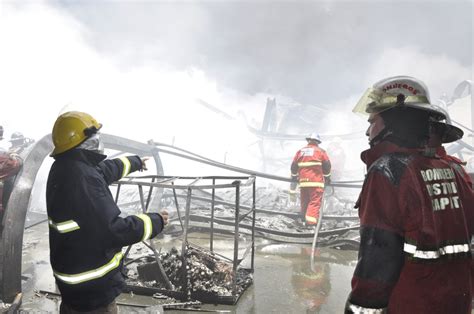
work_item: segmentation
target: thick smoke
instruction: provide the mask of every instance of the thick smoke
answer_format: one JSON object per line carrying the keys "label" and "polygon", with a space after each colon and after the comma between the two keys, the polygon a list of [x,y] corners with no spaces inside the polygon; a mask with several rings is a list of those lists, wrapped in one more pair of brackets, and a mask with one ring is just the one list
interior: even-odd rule
{"label": "thick smoke", "polygon": [[[71,1],[49,2],[34,1],[24,3],[2,2],[0,13],[0,73],[2,117],[6,137],[18,130],[30,137],[38,139],[49,132],[58,113],[68,108],[91,112],[104,124],[104,132],[144,141],[149,139],[174,144],[211,158],[255,169],[260,155],[256,137],[247,130],[247,126],[261,127],[267,98],[276,98],[278,104],[290,108],[307,105],[321,108],[321,115],[314,118],[314,129],[325,136],[359,132],[362,143],[366,122],[351,113],[352,106],[367,87],[384,76],[403,74],[417,76],[429,85],[433,100],[445,93],[449,95],[458,82],[470,78],[472,47],[472,5],[470,1],[354,1],[325,1],[147,2],[81,2]],[[289,157],[300,143],[278,143]],[[293,133],[305,133],[294,120]],[[282,169],[280,174],[287,175],[287,169]]]}
{"label": "thick smoke", "polygon": [[[436,69],[436,64],[426,72],[417,68],[417,61],[444,58],[446,62],[469,71],[472,63],[472,1],[368,1],[252,1],[148,2],[71,2],[65,6],[63,1],[58,7],[82,21],[91,31],[88,41],[99,51],[109,56],[115,56],[117,62],[126,67],[155,63],[180,70],[196,67],[203,69],[209,77],[218,81],[220,85],[230,87],[249,94],[264,93],[288,95],[300,103],[316,105],[323,103],[330,103],[365,88],[367,83],[381,78],[371,69],[374,65],[391,68],[390,74],[415,72],[427,79],[433,76],[433,71],[444,77],[443,68]],[[401,52],[384,59],[383,64],[378,60],[392,51]],[[467,79],[460,72],[458,79]]]}

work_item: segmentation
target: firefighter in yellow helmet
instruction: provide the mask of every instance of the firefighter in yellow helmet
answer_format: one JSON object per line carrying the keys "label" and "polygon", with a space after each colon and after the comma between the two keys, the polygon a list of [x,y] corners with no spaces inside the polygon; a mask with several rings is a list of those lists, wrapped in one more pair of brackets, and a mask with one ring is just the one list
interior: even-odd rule
{"label": "firefighter in yellow helmet", "polygon": [[107,160],[103,152],[99,131],[102,126],[89,113],[70,111],[59,116],[54,125],[52,135],[54,146],[51,156],[55,159],[50,171],[47,184],[47,209],[49,220],[50,260],[56,282],[62,297],[60,313],[72,313],[76,311],[108,312],[117,313],[115,299],[121,292],[124,285],[124,279],[121,272],[122,264],[122,247],[155,237],[167,223],[168,217],[167,212],[141,214],[120,218],[121,211],[115,203],[108,185],[134,171],[146,169],[145,160],[136,155]]}
{"label": "firefighter in yellow helmet", "polygon": [[54,156],[65,152],[79,145],[89,138],[98,133],[102,126],[102,125],[95,120],[92,116],[83,112],[71,111],[63,114],[58,117],[54,125],[52,134],[54,149],[50,156]]}

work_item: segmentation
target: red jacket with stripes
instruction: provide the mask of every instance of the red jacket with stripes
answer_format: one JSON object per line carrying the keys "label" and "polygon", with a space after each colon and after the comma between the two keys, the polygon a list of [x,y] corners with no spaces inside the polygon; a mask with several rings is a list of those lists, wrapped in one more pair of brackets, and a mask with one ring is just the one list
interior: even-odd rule
{"label": "red jacket with stripes", "polygon": [[470,313],[472,294],[470,282],[471,260],[470,239],[474,232],[474,195],[461,176],[444,160],[424,156],[420,150],[402,148],[389,142],[383,142],[362,153],[362,160],[367,164],[368,172],[360,195],[359,212],[361,224],[361,241],[358,261],[352,281],[352,291],[346,305],[346,313],[357,312],[366,309],[381,309],[388,308],[389,313]]}
{"label": "red jacket with stripes", "polygon": [[[4,195],[6,181],[11,178],[13,178],[20,171],[22,164],[22,160],[19,156],[15,154],[10,154],[3,151],[0,155],[0,214],[4,209],[7,203],[9,195]],[[11,190],[11,188],[10,188],[6,190]],[[8,191],[5,194],[9,194]],[[9,182],[12,184],[14,182]]]}
{"label": "red jacket with stripes", "polygon": [[298,151],[294,157],[291,167],[292,176],[293,175],[299,174],[299,179],[300,187],[324,187],[325,177],[330,176],[331,166],[330,161],[325,151],[316,144],[311,143]]}

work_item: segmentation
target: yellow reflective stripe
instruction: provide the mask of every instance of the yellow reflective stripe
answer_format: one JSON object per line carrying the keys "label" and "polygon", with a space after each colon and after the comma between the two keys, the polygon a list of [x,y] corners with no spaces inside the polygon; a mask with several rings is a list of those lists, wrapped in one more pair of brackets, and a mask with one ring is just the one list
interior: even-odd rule
{"label": "yellow reflective stripe", "polygon": [[77,284],[95,279],[102,277],[112,270],[118,267],[123,256],[122,252],[118,252],[107,264],[99,268],[81,273],[72,275],[63,273],[57,272],[53,270],[55,277],[67,284]]}
{"label": "yellow reflective stripe", "polygon": [[406,243],[404,245],[404,251],[410,254],[415,258],[426,259],[437,259],[444,255],[456,254],[461,253],[466,253],[470,251],[469,244],[449,245],[441,247],[437,250],[431,251],[426,251],[418,250],[416,246],[412,244]]}
{"label": "yellow reflective stripe", "polygon": [[144,224],[144,232],[143,236],[142,241],[146,240],[150,238],[152,233],[152,223],[151,219],[148,215],[144,214],[135,215],[142,220]]}
{"label": "yellow reflective stripe", "polygon": [[300,162],[298,163],[298,167],[309,167],[318,165],[322,165],[322,163],[318,161],[319,162],[311,161],[309,162]]}
{"label": "yellow reflective stripe", "polygon": [[121,178],[122,178],[129,174],[130,173],[131,165],[129,159],[126,157],[120,157],[119,159],[122,161],[123,165],[123,170]]}
{"label": "yellow reflective stripe", "polygon": [[54,229],[58,231],[60,233],[67,233],[76,230],[80,229],[79,225],[73,220],[69,220],[64,222],[56,223],[54,223],[49,217],[48,222],[49,226]]}
{"label": "yellow reflective stripe", "polygon": [[319,187],[324,188],[324,183],[320,182],[300,182],[300,187]]}
{"label": "yellow reflective stripe", "polygon": [[310,222],[317,223],[318,219],[314,217],[306,215],[305,218],[307,222]]}

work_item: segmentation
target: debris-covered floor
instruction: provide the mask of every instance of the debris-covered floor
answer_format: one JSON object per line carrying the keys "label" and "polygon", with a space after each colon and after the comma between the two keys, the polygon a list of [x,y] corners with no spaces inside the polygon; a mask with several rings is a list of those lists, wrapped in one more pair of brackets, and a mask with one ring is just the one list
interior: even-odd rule
{"label": "debris-covered floor", "polygon": [[[201,311],[205,310],[235,313],[339,313],[343,311],[344,303],[350,288],[350,280],[357,257],[357,251],[322,248],[316,251],[314,266],[310,262],[311,248],[309,244],[283,244],[256,238],[255,271],[253,275],[253,283],[244,291],[235,305],[219,305],[207,304],[197,305],[192,309]],[[25,230],[23,257],[23,303],[21,309],[27,312],[57,312],[59,305],[59,300],[49,263],[48,230],[46,222]],[[147,312],[158,312],[161,307],[156,305],[174,303],[168,297],[158,294],[154,296],[144,296],[133,293],[123,293],[118,300],[120,313]],[[177,253],[174,248],[181,248],[181,241],[168,235],[155,241],[155,245],[163,253],[168,253],[166,267],[174,264],[172,255]],[[233,237],[220,235],[216,237],[213,250],[230,257],[232,253]],[[204,248],[209,246],[208,234],[193,233],[188,240]],[[130,255],[148,255],[147,248],[132,247]],[[199,290],[199,286],[216,289],[210,282],[200,282],[194,288]],[[132,279],[139,274],[130,267],[129,275]],[[183,310],[172,310],[165,307],[167,313],[183,313]],[[250,259],[243,261],[243,267],[249,267]],[[226,290],[219,293],[225,294]]]}

